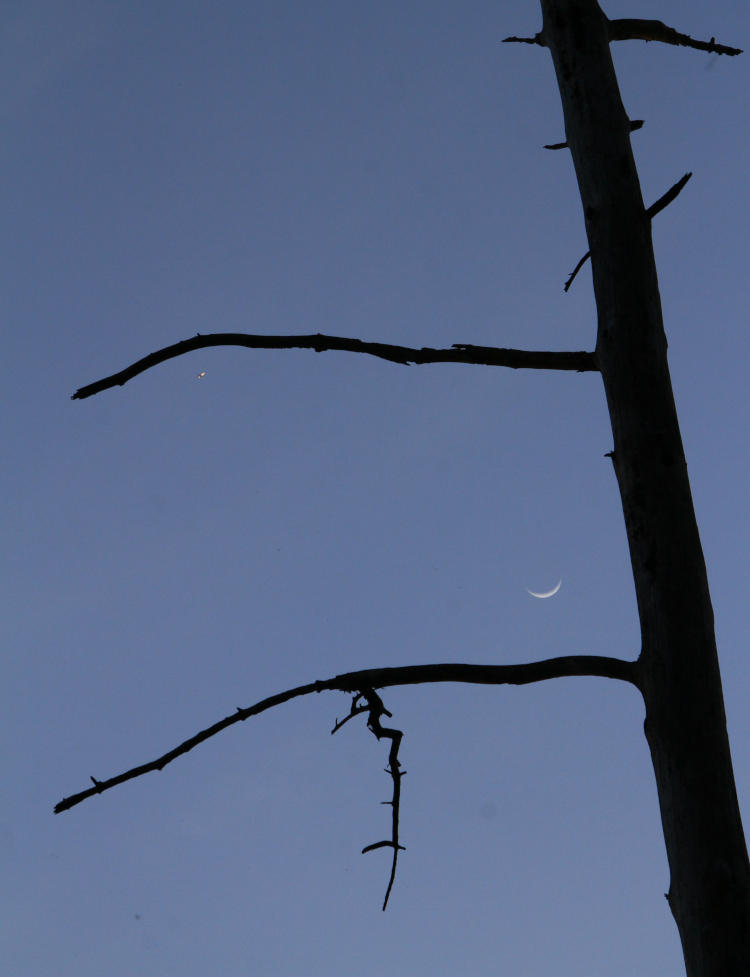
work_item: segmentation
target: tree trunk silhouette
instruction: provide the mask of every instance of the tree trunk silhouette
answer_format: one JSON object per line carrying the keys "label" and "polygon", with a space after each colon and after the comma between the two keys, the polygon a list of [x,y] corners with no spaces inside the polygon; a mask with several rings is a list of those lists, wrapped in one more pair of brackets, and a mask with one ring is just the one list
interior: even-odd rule
{"label": "tree trunk silhouette", "polygon": [[667,899],[680,932],[688,977],[725,977],[750,973],[750,869],[736,794],[725,717],[710,596],[671,385],[649,217],[645,211],[630,143],[630,122],[623,107],[610,54],[610,24],[595,0],[543,0],[543,42],[552,54],[562,101],[567,142],[575,165],[591,255],[598,320],[596,355],[606,394],[614,441],[612,458],[621,496],[638,604],[642,646],[637,666],[646,709],[645,731],[652,757],[671,878]]}
{"label": "tree trunk silhouette", "polygon": [[505,39],[548,47],[553,60],[563,107],[566,141],[546,148],[571,151],[577,177],[590,249],[566,284],[567,289],[587,256],[591,261],[598,320],[595,352],[525,351],[457,344],[449,349],[418,349],[326,335],[268,336],[225,333],[190,338],[154,352],[114,374],[80,388],[72,397],[81,400],[118,385],[169,359],[200,348],[231,345],[249,348],[307,348],[320,352],[333,349],[376,356],[395,363],[472,363],[488,367],[601,371],[613,433],[612,463],[619,486],[633,571],[641,632],[641,651],[636,663],[598,656],[572,656],[516,665],[428,664],[362,670],[295,687],[234,712],[158,758],[90,787],[59,802],[55,811],[65,811],[93,795],[164,766],[226,728],[298,696],[334,689],[355,693],[348,720],[364,713],[375,736],[390,739],[389,770],[394,781],[392,837],[363,849],[393,848],[393,865],[385,903],[393,885],[398,851],[399,745],[402,732],[381,725],[381,717],[390,715],[374,689],[425,682],[521,684],[571,675],[596,675],[629,682],[640,688],[645,704],[645,732],[652,758],[671,878],[667,898],[682,940],[687,977],[739,977],[750,974],[750,869],[733,776],[709,590],[671,384],[651,233],[651,219],[677,196],[691,174],[687,174],[649,208],[644,205],[629,138],[643,123],[629,119],[622,103],[610,53],[612,41],[636,39],[669,43],[727,55],[740,54],[739,49],[693,39],[655,20],[608,20],[595,0],[541,0],[544,27],[535,37]]}

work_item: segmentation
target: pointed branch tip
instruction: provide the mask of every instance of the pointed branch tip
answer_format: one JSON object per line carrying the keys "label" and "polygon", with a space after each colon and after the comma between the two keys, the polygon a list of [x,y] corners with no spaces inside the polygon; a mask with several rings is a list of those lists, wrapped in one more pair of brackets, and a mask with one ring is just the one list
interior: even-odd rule
{"label": "pointed branch tip", "polygon": [[699,41],[666,25],[662,21],[634,18],[624,18],[609,20],[609,37],[611,41],[633,40],[656,41],[677,46],[682,46],[711,53],[730,56],[736,56],[742,53],[742,49],[716,43],[715,38],[711,38],[709,42]]}
{"label": "pointed branch tip", "polygon": [[527,37],[509,36],[502,39],[501,43],[523,43],[545,47],[547,46],[543,36],[543,32],[540,32],[532,37]]}
{"label": "pointed branch tip", "polygon": [[[559,150],[568,148],[568,144],[566,140],[565,142],[544,145],[543,148],[550,150]],[[636,131],[643,127],[644,123],[644,120],[634,120],[630,122],[630,131]]]}
{"label": "pointed branch tip", "polygon": [[459,343],[447,349],[415,348],[323,334],[303,335],[258,335],[239,333],[218,333],[196,336],[153,352],[114,374],[80,388],[71,396],[72,400],[82,400],[116,386],[121,386],[140,374],[164,362],[193,351],[212,347],[231,346],[253,349],[311,349],[317,352],[330,351],[350,352],[371,355],[400,365],[450,363],[521,368],[583,371],[595,369],[591,353],[579,352],[536,351],[489,347]]}

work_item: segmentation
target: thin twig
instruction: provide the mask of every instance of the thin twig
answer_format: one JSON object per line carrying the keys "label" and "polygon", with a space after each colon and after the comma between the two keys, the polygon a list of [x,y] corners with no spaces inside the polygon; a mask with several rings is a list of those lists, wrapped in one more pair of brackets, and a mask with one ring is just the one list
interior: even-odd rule
{"label": "thin twig", "polygon": [[650,218],[652,218],[672,202],[679,194],[692,176],[692,172],[688,172],[681,177],[673,186],[646,210],[646,215]]}
{"label": "thin twig", "polygon": [[610,41],[633,40],[656,41],[678,46],[683,46],[712,53],[734,56],[741,54],[742,49],[716,44],[714,36],[707,42],[696,40],[669,27],[659,20],[653,20],[633,18],[609,20],[609,33]]}
{"label": "thin twig", "polygon": [[369,707],[360,703],[362,696],[358,692],[354,697],[351,704],[350,711],[342,720],[337,719],[331,732],[332,736],[340,729],[348,722],[357,716],[367,712]]}
{"label": "thin twig", "polygon": [[354,696],[348,716],[343,720],[337,721],[331,733],[335,733],[350,719],[363,713],[369,713],[367,726],[378,739],[387,738],[391,740],[391,746],[389,752],[389,764],[385,771],[391,776],[393,783],[392,801],[382,802],[392,807],[391,830],[391,838],[367,845],[362,850],[362,854],[388,846],[393,851],[390,876],[382,908],[385,912],[394,883],[397,866],[398,852],[406,849],[399,843],[400,783],[406,772],[401,770],[398,754],[403,735],[403,731],[381,726],[380,716],[384,715],[391,718],[392,714],[386,709],[381,699],[372,688],[364,688]]}
{"label": "thin twig", "polygon": [[[693,174],[690,171],[682,176],[672,187],[655,202],[646,209],[646,215],[650,220],[673,201],[677,197]],[[591,252],[587,251],[585,255],[581,258],[564,285],[564,291],[567,292],[581,268],[590,257]]]}
{"label": "thin twig", "polygon": [[564,286],[564,291],[567,292],[571,286],[581,268],[590,257],[591,252],[587,251],[570,274]]}
{"label": "thin twig", "polygon": [[523,350],[478,346],[469,344],[455,344],[449,349],[415,348],[319,334],[283,336],[222,333],[204,335],[200,334],[151,353],[115,374],[82,387],[73,394],[71,399],[84,399],[115,386],[121,386],[139,374],[165,361],[199,349],[221,346],[236,346],[254,349],[288,349],[297,348],[312,349],[318,352],[333,350],[368,354],[402,365],[454,362],[467,364],[585,372],[597,369],[593,353],[582,351],[568,352]]}
{"label": "thin twig", "polygon": [[55,813],[60,813],[95,795],[152,771],[159,771],[174,760],[190,751],[203,742],[233,725],[298,697],[316,692],[328,691],[357,692],[364,688],[376,689],[417,684],[450,682],[492,685],[522,685],[561,677],[580,676],[599,676],[628,682],[639,686],[637,663],[609,657],[584,655],[559,657],[536,662],[515,665],[435,664],[366,669],[299,686],[261,700],[246,708],[237,707],[235,712],[194,735],[162,756],[103,781],[90,777],[94,786],[63,799],[54,808]]}

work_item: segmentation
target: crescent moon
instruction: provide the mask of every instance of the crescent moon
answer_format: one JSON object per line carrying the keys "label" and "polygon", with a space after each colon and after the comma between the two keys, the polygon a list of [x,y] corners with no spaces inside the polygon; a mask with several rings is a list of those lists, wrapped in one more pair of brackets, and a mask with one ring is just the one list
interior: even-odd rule
{"label": "crescent moon", "polygon": [[548,598],[556,594],[560,590],[562,582],[561,578],[554,587],[548,591],[544,592],[536,592],[526,588],[528,593],[532,596],[538,598],[543,599]]}

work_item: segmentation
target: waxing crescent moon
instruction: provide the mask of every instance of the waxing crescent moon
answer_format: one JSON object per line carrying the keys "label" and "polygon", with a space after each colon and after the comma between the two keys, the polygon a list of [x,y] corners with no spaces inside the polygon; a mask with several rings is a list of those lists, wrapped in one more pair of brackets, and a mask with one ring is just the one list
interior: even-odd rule
{"label": "waxing crescent moon", "polygon": [[560,590],[562,582],[561,578],[554,587],[548,591],[544,592],[535,592],[527,588],[527,592],[534,597],[543,599],[548,598],[554,595]]}

